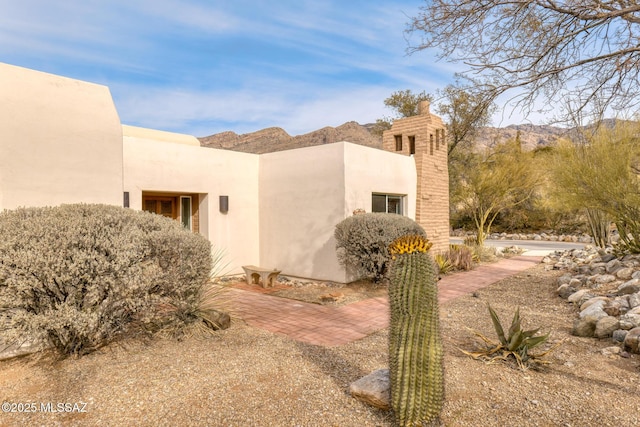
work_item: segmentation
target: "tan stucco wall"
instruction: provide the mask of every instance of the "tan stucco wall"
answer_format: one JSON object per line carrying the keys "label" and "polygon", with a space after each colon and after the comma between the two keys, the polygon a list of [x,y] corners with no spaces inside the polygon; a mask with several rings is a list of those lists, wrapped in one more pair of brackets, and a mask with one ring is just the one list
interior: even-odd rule
{"label": "tan stucco wall", "polygon": [[346,202],[345,213],[348,217],[358,208],[363,209],[367,212],[372,212],[372,193],[400,195],[405,196],[404,215],[415,220],[416,204],[416,185],[417,181],[415,163],[412,158],[381,150],[373,149],[353,144],[345,144],[345,152],[344,163],[349,166],[345,168],[345,198]]}
{"label": "tan stucco wall", "polygon": [[0,209],[11,209],[21,206],[40,206],[82,202],[122,205],[122,131],[118,115],[107,87],[0,63]]}
{"label": "tan stucco wall", "polygon": [[343,142],[260,155],[260,258],[262,267],[282,269],[283,274],[345,283],[352,279],[339,264],[336,253],[334,236],[335,225],[351,214],[357,207],[371,211],[371,196],[373,192],[384,192],[407,195],[409,210],[412,218],[415,210],[415,170],[412,159],[383,151]]}
{"label": "tan stucco wall", "polygon": [[420,114],[412,117],[394,120],[392,129],[383,133],[383,146],[385,150],[396,153],[395,136],[402,136],[402,150],[398,154],[410,155],[409,136],[415,137],[415,152],[413,156],[417,173],[417,179],[416,220],[425,230],[429,239],[433,244],[432,253],[445,252],[449,246],[449,186],[447,144],[445,137],[445,126],[440,117],[430,113],[428,102],[422,102]]}
{"label": "tan stucco wall", "polygon": [[[248,264],[259,264],[259,254],[258,155],[198,147],[155,140],[124,136],[124,190],[130,193],[130,207],[134,209],[142,209],[142,192],[193,193],[200,193],[200,233],[207,237],[216,248],[222,249],[226,252],[225,261],[229,262],[228,274],[243,272],[240,266]],[[225,215],[219,211],[219,195],[229,196],[229,211]]]}

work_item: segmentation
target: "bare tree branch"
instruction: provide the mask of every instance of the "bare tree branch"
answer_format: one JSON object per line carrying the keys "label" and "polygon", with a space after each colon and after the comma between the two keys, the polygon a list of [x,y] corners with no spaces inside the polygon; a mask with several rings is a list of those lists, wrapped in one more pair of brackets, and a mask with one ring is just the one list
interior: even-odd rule
{"label": "bare tree branch", "polygon": [[527,0],[516,1],[496,0],[426,0],[418,15],[411,20],[407,32],[411,35],[421,35],[420,42],[408,49],[411,54],[431,47],[439,49],[438,58],[466,64],[467,68],[463,75],[473,76],[493,99],[506,92],[516,88],[515,103],[528,113],[538,98],[546,100],[550,110],[558,111],[557,104],[569,102],[573,105],[564,112],[579,110],[585,117],[600,118],[607,109],[628,111],[640,105],[640,4],[633,0],[600,1],[596,0]]}

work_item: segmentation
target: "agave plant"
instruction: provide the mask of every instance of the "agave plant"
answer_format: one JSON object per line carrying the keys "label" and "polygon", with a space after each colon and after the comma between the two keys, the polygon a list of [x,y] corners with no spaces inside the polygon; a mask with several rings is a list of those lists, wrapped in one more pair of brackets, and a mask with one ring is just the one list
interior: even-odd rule
{"label": "agave plant", "polygon": [[488,308],[499,342],[496,343],[477,331],[473,331],[475,335],[481,338],[490,347],[473,352],[461,351],[475,359],[491,362],[502,360],[514,359],[520,368],[524,369],[535,363],[540,364],[550,363],[542,358],[548,354],[560,345],[560,343],[541,353],[531,353],[530,350],[548,341],[549,337],[549,333],[542,335],[537,335],[539,328],[531,330],[522,330],[519,308],[516,310],[510,327],[506,333],[497,314],[489,304]]}

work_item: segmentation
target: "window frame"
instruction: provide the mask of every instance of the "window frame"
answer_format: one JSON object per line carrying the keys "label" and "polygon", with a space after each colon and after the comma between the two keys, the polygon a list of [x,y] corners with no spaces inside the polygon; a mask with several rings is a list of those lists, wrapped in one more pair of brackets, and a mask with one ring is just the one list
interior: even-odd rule
{"label": "window frame", "polygon": [[[377,203],[373,202],[375,197],[385,197],[385,209],[384,213],[392,213],[400,215],[405,216],[406,206],[405,207],[407,195],[403,194],[384,193],[374,192],[373,191],[372,196],[371,212],[383,212],[379,210],[374,210],[374,208]],[[390,212],[390,200],[398,202],[395,204],[396,208],[394,211]]]}

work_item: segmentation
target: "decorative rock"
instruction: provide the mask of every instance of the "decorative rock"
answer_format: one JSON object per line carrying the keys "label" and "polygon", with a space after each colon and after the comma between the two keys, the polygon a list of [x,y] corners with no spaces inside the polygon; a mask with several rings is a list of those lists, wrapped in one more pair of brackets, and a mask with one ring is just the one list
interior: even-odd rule
{"label": "decorative rock", "polygon": [[600,338],[604,338],[611,337],[614,331],[616,331],[619,327],[619,322],[617,318],[612,316],[608,316],[602,318],[597,321],[594,333],[595,337]]}
{"label": "decorative rock", "polygon": [[601,353],[605,356],[609,356],[619,355],[621,352],[622,351],[620,347],[616,346],[612,346],[612,347],[603,348],[601,351]]}
{"label": "decorative rock", "polygon": [[640,354],[640,327],[637,327],[629,331],[625,338],[624,343],[624,348],[631,353]]}
{"label": "decorative rock", "polygon": [[567,300],[572,303],[576,303],[576,304],[580,302],[584,296],[589,296],[589,290],[585,289],[581,289],[576,292],[570,296],[569,296]]}
{"label": "decorative rock", "polygon": [[624,342],[625,338],[628,333],[628,331],[626,330],[618,329],[612,333],[612,337],[615,342],[620,342],[620,343]]}
{"label": "decorative rock", "polygon": [[218,330],[224,330],[229,328],[231,324],[231,319],[230,315],[224,312],[216,310],[212,310],[210,314],[211,319],[214,323],[214,327],[211,329]]}
{"label": "decorative rock", "polygon": [[582,286],[582,281],[577,277],[573,277],[568,284],[570,286],[577,289],[578,288],[581,286]]}
{"label": "decorative rock", "polygon": [[350,386],[350,392],[353,397],[363,402],[381,409],[390,409],[390,382],[388,369],[379,369],[364,377],[354,382]]}
{"label": "decorative rock", "polygon": [[609,301],[604,307],[603,305],[603,310],[608,316],[612,316],[617,317],[621,315],[623,311],[624,310],[621,302],[619,301]]}
{"label": "decorative rock", "polygon": [[591,272],[591,268],[587,265],[580,265],[577,270],[581,274],[590,274]]}
{"label": "decorative rock", "polygon": [[606,264],[606,269],[607,273],[613,274],[615,272],[621,268],[622,268],[621,262],[617,259],[614,258]]}
{"label": "decorative rock", "polygon": [[615,273],[616,277],[621,280],[629,280],[631,279],[634,272],[634,268],[625,267],[620,269]]}
{"label": "decorative rock", "polygon": [[613,275],[609,274],[604,274],[596,276],[594,281],[596,285],[601,286],[608,283],[614,282],[617,278]]}
{"label": "decorative rock", "polygon": [[[587,246],[582,250],[557,251],[549,256],[545,261],[549,267],[567,272],[558,278],[557,294],[581,309],[573,325],[571,334],[582,337],[612,338],[614,342],[623,344],[623,348],[614,347],[603,349],[602,353],[609,357],[631,357],[630,353],[640,354],[640,254],[627,255],[619,259],[612,253],[612,248],[602,249]],[[574,288],[578,290],[567,296]]]}
{"label": "decorative rock", "polygon": [[580,318],[575,321],[573,325],[572,334],[579,337],[593,337],[594,335],[597,320],[592,318]]}
{"label": "decorative rock", "polygon": [[[590,299],[583,303],[580,307],[580,311],[582,312],[586,310],[590,307],[596,304],[599,308],[603,309],[606,304],[610,301],[607,297],[603,297],[599,296],[600,297],[595,297]],[[587,315],[589,314],[584,314]]]}
{"label": "decorative rock", "polygon": [[630,280],[635,270],[633,268],[629,267],[624,267],[617,271],[616,272],[616,277],[621,280]]}
{"label": "decorative rock", "polygon": [[620,324],[620,329],[626,330],[630,330],[634,328],[640,327],[640,315],[636,314],[631,314],[627,313],[627,314],[620,316],[619,320]]}
{"label": "decorative rock", "polygon": [[624,283],[619,286],[617,291],[618,295],[622,295],[633,294],[639,292],[640,292],[640,279],[632,279]]}
{"label": "decorative rock", "polygon": [[572,287],[569,285],[565,283],[560,286],[557,290],[558,295],[562,298],[566,299],[570,296],[576,292],[576,288]]}
{"label": "decorative rock", "polygon": [[557,280],[558,285],[567,284],[571,281],[572,277],[572,275],[568,273],[559,277]]}
{"label": "decorative rock", "polygon": [[630,308],[634,308],[640,306],[640,293],[636,293],[628,296],[628,303]]}

